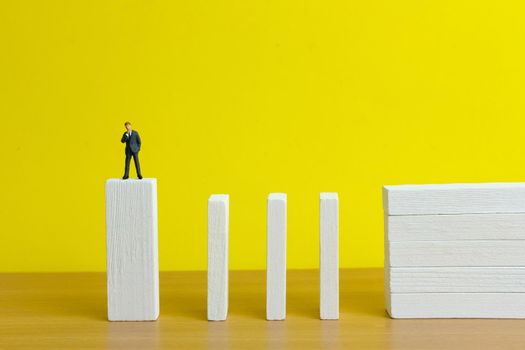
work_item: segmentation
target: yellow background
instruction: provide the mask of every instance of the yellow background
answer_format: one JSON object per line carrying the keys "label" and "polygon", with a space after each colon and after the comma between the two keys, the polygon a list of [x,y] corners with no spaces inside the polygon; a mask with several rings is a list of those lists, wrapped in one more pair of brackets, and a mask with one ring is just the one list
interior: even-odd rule
{"label": "yellow background", "polygon": [[206,205],[210,193],[229,193],[231,197],[230,268],[237,269],[264,268],[266,199],[268,192],[287,192],[289,204],[288,263],[290,268],[318,267],[318,197],[320,191],[338,191],[341,203],[341,267],[382,266],[383,258],[382,184],[500,181],[522,181],[525,176],[525,25],[525,9],[522,1],[344,1],[273,0],[173,1],[132,0],[38,1],[4,0],[0,2],[0,165],[1,200],[0,209],[0,271],[76,271],[105,270],[104,183],[107,178],[123,176],[124,149],[120,141],[124,120],[130,120],[143,138],[141,161],[145,177],[158,177],[160,264],[162,270],[206,269]]}

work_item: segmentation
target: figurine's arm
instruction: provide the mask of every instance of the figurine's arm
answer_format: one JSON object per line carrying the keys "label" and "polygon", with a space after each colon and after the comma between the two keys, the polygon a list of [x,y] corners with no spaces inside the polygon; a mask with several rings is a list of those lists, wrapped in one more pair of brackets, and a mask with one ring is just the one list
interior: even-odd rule
{"label": "figurine's arm", "polygon": [[140,150],[141,145],[141,141],[139,133],[137,133],[137,143]]}
{"label": "figurine's arm", "polygon": [[127,132],[125,132],[122,137],[121,142],[124,143],[127,141],[128,137],[129,137]]}

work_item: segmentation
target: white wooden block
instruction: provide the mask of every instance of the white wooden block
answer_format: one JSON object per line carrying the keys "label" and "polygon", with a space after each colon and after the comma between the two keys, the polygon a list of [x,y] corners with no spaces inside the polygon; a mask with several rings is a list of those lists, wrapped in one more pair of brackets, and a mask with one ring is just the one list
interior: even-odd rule
{"label": "white wooden block", "polygon": [[499,240],[476,241],[418,241],[396,242],[387,242],[386,247],[387,263],[392,267],[417,267],[462,266],[466,267],[485,266],[525,266],[525,240]]}
{"label": "white wooden block", "polygon": [[229,223],[229,195],[225,194],[211,195],[208,201],[208,285],[207,316],[209,321],[221,321],[226,320],[228,309],[228,245]]}
{"label": "white wooden block", "polygon": [[525,318],[525,293],[399,293],[390,294],[387,311],[394,318]]}
{"label": "white wooden block", "polygon": [[389,276],[387,281],[391,293],[478,293],[525,293],[525,267],[393,267],[387,269]]}
{"label": "white wooden block", "polygon": [[[391,287],[390,276],[390,268],[386,261],[385,260],[384,269],[384,298],[385,306],[386,310],[390,313],[391,307],[391,294],[392,296],[390,285]],[[385,251],[385,259],[386,257],[386,249]]]}
{"label": "white wooden block", "polygon": [[320,318],[324,320],[332,320],[339,319],[339,201],[337,193],[321,193],[320,196]]}
{"label": "white wooden block", "polygon": [[391,215],[453,214],[500,213],[525,213],[525,183],[480,183],[478,184],[454,184],[432,185],[415,185],[385,186],[383,190],[384,208],[386,214]]}
{"label": "white wooden block", "polygon": [[271,193],[268,198],[267,209],[267,297],[266,312],[267,320],[284,320],[286,316],[286,239],[287,217],[287,196],[283,193]]}
{"label": "white wooden block", "polygon": [[419,215],[397,216],[385,216],[385,239],[392,241],[440,240],[492,240],[515,239],[525,239],[525,214],[518,213],[502,214],[473,214],[451,215]]}
{"label": "white wooden block", "polygon": [[130,179],[126,180],[116,179],[110,179],[106,181],[106,228],[108,317],[109,321],[147,321],[156,320],[159,315],[159,288],[158,243],[157,183],[155,178],[145,178],[141,180]]}

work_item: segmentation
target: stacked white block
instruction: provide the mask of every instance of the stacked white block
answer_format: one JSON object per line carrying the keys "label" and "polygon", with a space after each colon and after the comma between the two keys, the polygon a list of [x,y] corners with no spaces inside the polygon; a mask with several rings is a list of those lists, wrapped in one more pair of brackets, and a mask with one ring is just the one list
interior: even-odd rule
{"label": "stacked white block", "polygon": [[112,321],[147,321],[156,320],[159,315],[159,283],[158,250],[157,193],[157,183],[155,178],[147,178],[140,180],[133,180],[110,179],[106,181],[106,227],[107,271],[108,319]]}
{"label": "stacked white block", "polygon": [[207,318],[211,321],[221,321],[226,320],[228,309],[228,245],[229,223],[229,195],[224,194],[211,195],[208,201],[208,281],[207,304]]}
{"label": "stacked white block", "polygon": [[383,190],[385,217],[385,294],[387,311],[394,318],[525,318],[525,183],[487,183],[479,184],[421,185],[385,186]]}
{"label": "stacked white block", "polygon": [[267,320],[284,320],[286,316],[286,242],[287,220],[287,195],[283,193],[271,193],[268,198],[267,207],[267,275],[266,316]]}
{"label": "stacked white block", "polygon": [[332,320],[339,319],[339,201],[337,193],[321,193],[320,196],[320,318],[324,320]]}

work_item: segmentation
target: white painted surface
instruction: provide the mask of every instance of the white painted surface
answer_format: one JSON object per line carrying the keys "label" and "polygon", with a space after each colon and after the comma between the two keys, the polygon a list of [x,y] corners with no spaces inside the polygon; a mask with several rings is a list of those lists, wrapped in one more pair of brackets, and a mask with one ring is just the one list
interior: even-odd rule
{"label": "white painted surface", "polygon": [[463,293],[525,293],[525,267],[408,267],[393,267],[386,270],[389,274],[388,279],[385,283],[389,283],[391,293]]}
{"label": "white painted surface", "polygon": [[228,309],[228,253],[229,219],[229,195],[225,194],[211,195],[208,201],[208,283],[207,306],[207,316],[209,321],[221,321],[226,320]]}
{"label": "white painted surface", "polygon": [[108,317],[109,321],[145,321],[156,320],[159,315],[159,280],[158,257],[157,183],[155,178],[145,178],[141,180],[130,179],[126,180],[116,179],[110,179],[106,181],[106,226]]}
{"label": "white painted surface", "polygon": [[387,310],[392,318],[525,318],[525,293],[404,293],[400,294],[394,293],[390,295],[391,301],[391,305]]}
{"label": "white painted surface", "polygon": [[525,213],[525,183],[481,183],[477,184],[455,184],[433,185],[415,185],[383,186],[383,199],[385,213],[389,215],[457,214],[494,213]]}
{"label": "white painted surface", "polygon": [[422,185],[385,186],[383,190],[383,201],[385,212],[385,306],[393,318],[525,318],[525,183],[483,183],[477,184]]}
{"label": "white painted surface", "polygon": [[267,295],[266,312],[267,320],[284,320],[286,316],[286,239],[287,217],[287,196],[283,193],[271,193],[268,198],[267,209]]}
{"label": "white painted surface", "polygon": [[525,214],[520,213],[474,214],[450,215],[419,215],[397,216],[385,216],[385,226],[386,238],[390,241],[438,240],[493,240],[516,239],[525,239]]}
{"label": "white painted surface", "polygon": [[321,193],[320,196],[320,318],[324,320],[332,320],[339,319],[339,201],[337,193]]}
{"label": "white painted surface", "polygon": [[386,254],[387,254],[390,267],[409,267],[470,266],[525,266],[525,240],[489,240],[487,241],[418,241],[396,242],[388,242]]}

